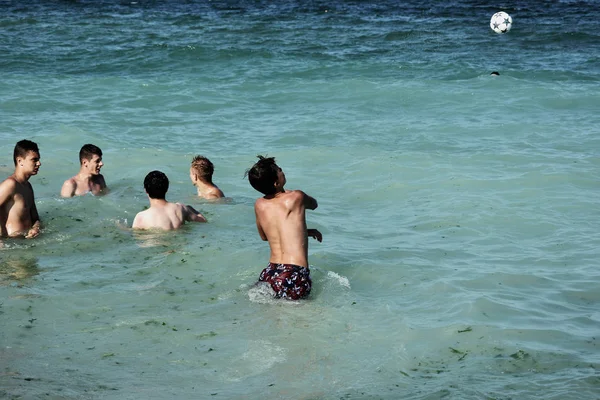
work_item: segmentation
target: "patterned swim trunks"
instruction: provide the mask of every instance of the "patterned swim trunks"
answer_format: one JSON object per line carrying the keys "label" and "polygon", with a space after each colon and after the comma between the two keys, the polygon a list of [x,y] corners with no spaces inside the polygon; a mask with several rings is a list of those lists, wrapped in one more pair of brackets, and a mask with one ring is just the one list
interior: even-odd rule
{"label": "patterned swim trunks", "polygon": [[277,264],[271,263],[260,273],[259,282],[267,282],[275,292],[275,298],[284,298],[292,300],[296,300],[308,296],[311,290],[311,283],[310,272],[308,268],[290,264]]}

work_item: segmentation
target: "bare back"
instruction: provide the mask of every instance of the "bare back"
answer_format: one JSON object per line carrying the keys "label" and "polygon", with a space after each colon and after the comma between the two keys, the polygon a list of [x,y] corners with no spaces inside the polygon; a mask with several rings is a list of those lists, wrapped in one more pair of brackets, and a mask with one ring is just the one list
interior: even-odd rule
{"label": "bare back", "polygon": [[191,207],[183,205],[179,203],[172,203],[165,201],[155,201],[150,208],[137,214],[134,220],[132,228],[137,229],[151,229],[174,230],[180,228],[187,221],[206,222],[206,219],[199,213]]}
{"label": "bare back", "polygon": [[201,180],[191,173],[191,177],[193,182],[197,189],[198,196],[208,200],[212,200],[221,198],[225,197],[223,191],[219,187],[212,183]]}
{"label": "bare back", "polygon": [[17,182],[13,177],[10,177],[0,184],[0,222],[1,236],[8,237],[25,236],[39,218],[35,204],[33,190],[31,184],[26,181],[22,183]]}
{"label": "bare back", "polygon": [[224,197],[224,194],[217,186],[213,185],[212,186],[203,188],[202,191],[199,187],[198,190],[198,196],[203,198],[209,200],[219,199]]}
{"label": "bare back", "polygon": [[308,244],[307,229],[305,217],[305,200],[308,196],[298,190],[281,192],[270,198],[264,197],[257,200],[255,204],[256,221],[260,236],[264,240],[268,240],[271,252],[270,262],[280,264],[292,264],[308,268]]}

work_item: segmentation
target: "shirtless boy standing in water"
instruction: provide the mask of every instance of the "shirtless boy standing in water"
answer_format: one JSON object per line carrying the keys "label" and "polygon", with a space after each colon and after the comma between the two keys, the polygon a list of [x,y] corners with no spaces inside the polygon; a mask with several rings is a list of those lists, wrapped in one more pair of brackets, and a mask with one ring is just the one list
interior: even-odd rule
{"label": "shirtless boy standing in water", "polygon": [[22,140],[17,143],[14,149],[13,159],[15,166],[15,172],[0,184],[0,237],[17,237],[34,238],[40,234],[40,222],[38,212],[35,203],[33,188],[28,181],[30,177],[37,174],[41,164],[39,150],[37,144],[28,140]]}
{"label": "shirtless boy standing in water", "polygon": [[150,208],[137,214],[133,222],[132,228],[137,229],[153,229],[172,230],[180,228],[186,221],[201,222],[207,222],[206,218],[192,207],[176,203],[167,202],[165,198],[169,185],[169,181],[166,175],[159,171],[152,171],[145,177],[144,186],[150,202]]}
{"label": "shirtless boy standing in water", "polygon": [[316,209],[318,205],[315,199],[299,190],[285,190],[286,177],[281,168],[275,163],[275,159],[258,156],[259,160],[247,173],[249,181],[253,188],[266,195],[255,202],[256,223],[260,237],[269,243],[271,253],[269,264],[260,275],[259,280],[270,284],[275,293],[275,297],[294,300],[308,296],[311,289],[311,281],[308,260],[308,237],[316,238],[321,243],[323,235],[316,229],[307,229],[305,214],[306,209],[312,210]]}
{"label": "shirtless boy standing in water", "polygon": [[67,197],[80,196],[90,192],[94,195],[99,195],[104,193],[106,189],[106,184],[103,175],[100,174],[100,170],[103,166],[101,149],[92,144],[86,144],[81,149],[79,153],[80,167],[79,173],[71,178],[65,181],[61,190],[61,197]]}
{"label": "shirtless boy standing in water", "polygon": [[192,182],[197,189],[198,196],[210,200],[222,198],[224,197],[223,192],[213,183],[212,178],[214,170],[214,167],[211,161],[207,158],[203,156],[197,155],[192,159],[190,170],[190,178]]}

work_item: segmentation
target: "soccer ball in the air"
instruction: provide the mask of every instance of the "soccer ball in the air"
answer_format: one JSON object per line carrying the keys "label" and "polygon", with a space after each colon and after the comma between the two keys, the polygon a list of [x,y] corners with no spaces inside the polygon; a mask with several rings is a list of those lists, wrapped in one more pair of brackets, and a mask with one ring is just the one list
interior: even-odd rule
{"label": "soccer ball in the air", "polygon": [[495,32],[500,34],[506,33],[511,30],[512,24],[512,19],[510,15],[505,12],[500,11],[494,14],[490,21],[490,28]]}

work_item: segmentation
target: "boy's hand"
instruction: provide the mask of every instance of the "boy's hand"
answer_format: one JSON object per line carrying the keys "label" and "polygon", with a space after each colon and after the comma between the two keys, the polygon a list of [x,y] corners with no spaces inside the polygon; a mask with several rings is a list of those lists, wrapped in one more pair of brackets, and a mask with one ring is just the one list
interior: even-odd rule
{"label": "boy's hand", "polygon": [[184,209],[187,215],[186,218],[187,220],[197,222],[207,222],[207,219],[199,212],[191,206],[189,205],[183,205]]}
{"label": "boy's hand", "polygon": [[34,238],[38,236],[40,232],[40,230],[39,226],[35,226],[30,229],[25,237],[27,239],[29,239]]}
{"label": "boy's hand", "polygon": [[322,234],[316,229],[307,229],[307,235],[319,241],[320,242],[322,242]]}
{"label": "boy's hand", "polygon": [[37,237],[40,233],[40,225],[41,225],[39,220],[37,220],[29,230],[25,236],[26,239],[29,239]]}

